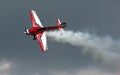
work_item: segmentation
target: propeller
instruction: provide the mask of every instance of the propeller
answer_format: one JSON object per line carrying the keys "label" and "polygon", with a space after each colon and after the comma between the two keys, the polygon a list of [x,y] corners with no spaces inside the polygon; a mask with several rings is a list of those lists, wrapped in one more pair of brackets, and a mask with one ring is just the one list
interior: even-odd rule
{"label": "propeller", "polygon": [[24,33],[27,34],[27,30],[25,26]]}

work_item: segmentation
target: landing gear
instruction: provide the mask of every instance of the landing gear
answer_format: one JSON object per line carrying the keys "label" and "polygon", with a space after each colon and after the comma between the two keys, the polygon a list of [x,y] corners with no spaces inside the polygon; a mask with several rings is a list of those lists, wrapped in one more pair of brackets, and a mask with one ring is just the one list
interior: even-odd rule
{"label": "landing gear", "polygon": [[36,36],[34,34],[33,36],[33,40],[36,40]]}

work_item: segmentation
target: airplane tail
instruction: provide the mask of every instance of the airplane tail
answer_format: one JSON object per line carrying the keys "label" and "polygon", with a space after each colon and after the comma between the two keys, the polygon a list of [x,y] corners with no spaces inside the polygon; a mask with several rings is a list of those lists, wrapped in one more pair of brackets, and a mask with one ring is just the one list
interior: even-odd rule
{"label": "airplane tail", "polygon": [[64,31],[64,29],[62,28],[66,27],[66,23],[61,23],[59,19],[56,20],[56,25],[57,25],[60,32],[63,33]]}

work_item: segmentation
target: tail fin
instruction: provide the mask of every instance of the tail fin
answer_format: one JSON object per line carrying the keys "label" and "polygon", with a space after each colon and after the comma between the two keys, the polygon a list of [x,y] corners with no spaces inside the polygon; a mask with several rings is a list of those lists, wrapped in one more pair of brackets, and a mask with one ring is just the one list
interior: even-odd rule
{"label": "tail fin", "polygon": [[56,20],[56,25],[57,25],[60,32],[63,33],[64,31],[63,27],[62,29],[61,27],[61,23],[59,19]]}

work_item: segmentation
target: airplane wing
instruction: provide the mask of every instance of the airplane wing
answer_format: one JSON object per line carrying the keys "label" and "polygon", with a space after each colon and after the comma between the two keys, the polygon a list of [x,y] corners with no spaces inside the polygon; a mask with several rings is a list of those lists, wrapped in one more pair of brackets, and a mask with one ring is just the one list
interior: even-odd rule
{"label": "airplane wing", "polygon": [[30,17],[32,22],[32,26],[35,27],[43,27],[35,11],[34,10],[30,10]]}
{"label": "airplane wing", "polygon": [[46,51],[48,49],[47,46],[47,45],[46,32],[41,33],[37,34],[36,33],[36,37],[39,45],[42,51]]}

